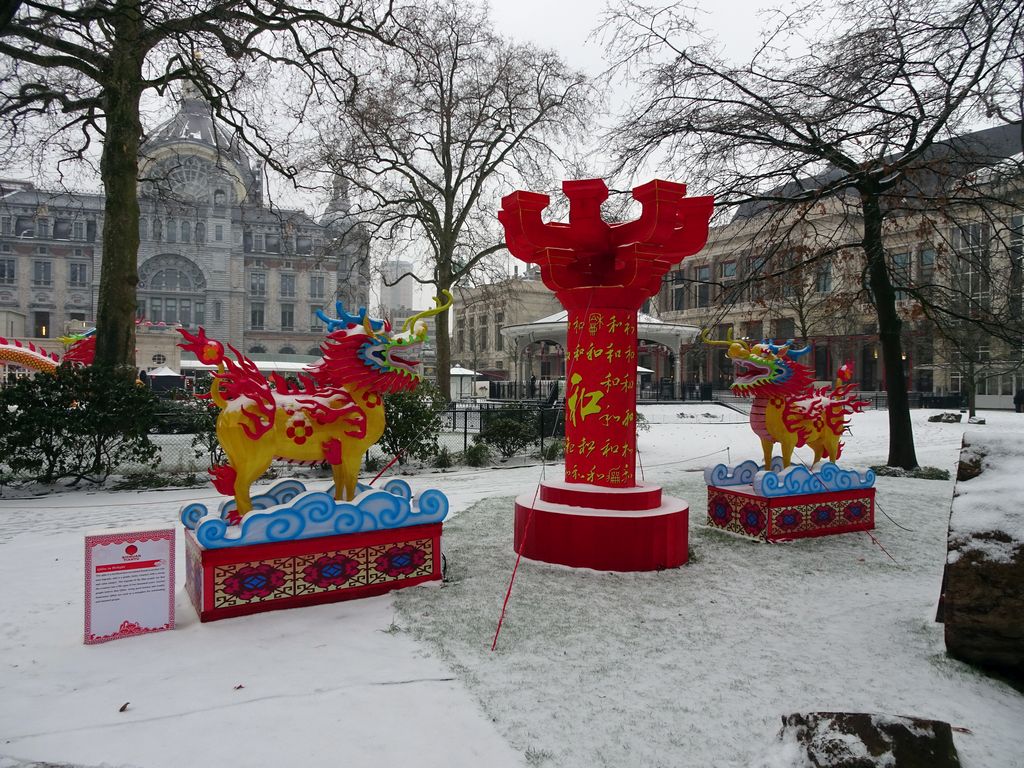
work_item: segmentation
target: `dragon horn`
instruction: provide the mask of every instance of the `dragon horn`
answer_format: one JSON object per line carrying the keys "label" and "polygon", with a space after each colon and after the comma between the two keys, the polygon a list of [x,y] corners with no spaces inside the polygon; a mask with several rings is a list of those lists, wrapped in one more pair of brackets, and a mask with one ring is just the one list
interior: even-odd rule
{"label": "dragon horn", "polygon": [[737,341],[732,338],[732,327],[730,326],[727,332],[726,340],[721,340],[711,339],[708,334],[708,329],[704,329],[702,332],[701,337],[705,344],[712,346],[724,346],[728,347]]}
{"label": "dragon horn", "polygon": [[440,314],[450,308],[453,303],[453,295],[449,290],[445,289],[440,292],[445,299],[442,304],[442,297],[436,297],[433,299],[435,306],[434,308],[421,312],[408,318],[403,325],[402,329],[403,333],[413,328],[416,321]]}

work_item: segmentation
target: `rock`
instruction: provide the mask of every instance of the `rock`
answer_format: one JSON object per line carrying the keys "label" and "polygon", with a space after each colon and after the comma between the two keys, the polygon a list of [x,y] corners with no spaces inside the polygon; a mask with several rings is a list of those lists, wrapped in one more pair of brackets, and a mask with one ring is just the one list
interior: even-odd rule
{"label": "rock", "polygon": [[947,651],[951,656],[1006,676],[1020,686],[1024,684],[1024,546],[1016,545],[1008,559],[990,559],[986,554],[985,543],[1007,545],[1011,538],[998,530],[975,535],[969,543],[971,548],[965,552],[968,542],[951,542],[942,598],[942,613]]}
{"label": "rock", "polygon": [[784,742],[795,743],[803,761],[795,764],[826,768],[958,768],[960,764],[950,725],[946,722],[909,717],[858,713],[812,712],[784,715],[780,739]]}
{"label": "rock", "polygon": [[976,425],[986,425],[986,419],[984,418],[975,416],[969,418],[969,423]]}

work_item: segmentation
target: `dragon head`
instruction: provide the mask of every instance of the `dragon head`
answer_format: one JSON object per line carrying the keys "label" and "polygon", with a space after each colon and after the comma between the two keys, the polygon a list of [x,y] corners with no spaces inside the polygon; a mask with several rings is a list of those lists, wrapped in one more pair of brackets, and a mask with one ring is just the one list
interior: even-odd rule
{"label": "dragon head", "polygon": [[336,302],[337,318],[331,318],[319,311],[318,316],[327,324],[328,336],[321,348],[324,357],[306,371],[324,384],[372,390],[381,393],[415,388],[422,378],[422,366],[418,359],[418,354],[427,336],[426,318],[446,311],[452,304],[452,295],[444,290],[444,301],[435,297],[435,307],[413,316],[406,320],[400,332],[392,334],[390,324],[382,320],[370,318],[363,307],[354,315],[347,313],[340,302]]}
{"label": "dragon head", "polygon": [[728,347],[727,354],[734,362],[735,377],[731,389],[735,395],[750,397],[797,394],[806,390],[814,380],[809,368],[796,360],[810,351],[810,347],[792,350],[793,340],[778,346],[768,339],[754,345],[743,339],[734,340],[730,330],[725,340],[714,340],[703,334],[705,344]]}

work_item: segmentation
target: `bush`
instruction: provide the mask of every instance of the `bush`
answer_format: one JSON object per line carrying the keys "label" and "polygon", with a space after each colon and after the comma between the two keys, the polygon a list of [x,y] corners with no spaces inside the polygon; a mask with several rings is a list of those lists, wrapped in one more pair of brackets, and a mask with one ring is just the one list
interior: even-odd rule
{"label": "bush", "polygon": [[463,460],[468,466],[475,467],[480,467],[485,466],[491,461],[490,450],[487,444],[482,442],[476,442],[464,451],[463,456]]}
{"label": "bush", "polygon": [[501,409],[487,414],[483,421],[479,434],[474,437],[475,441],[484,442],[496,448],[503,457],[507,458],[517,454],[524,448],[537,440],[539,436],[537,432],[537,418],[535,413],[515,406],[506,406]]}
{"label": "bush", "polygon": [[885,465],[878,465],[870,467],[878,476],[899,477],[906,477],[915,479],[938,480],[950,480],[950,473],[946,470],[934,467],[918,467],[911,470],[907,470],[897,467],[892,467]]}
{"label": "bush", "polygon": [[565,440],[553,439],[544,443],[543,450],[537,452],[537,456],[545,461],[556,461],[564,456]]}
{"label": "bush", "polygon": [[[195,398],[188,403],[188,417],[190,421],[190,427],[189,432],[194,435],[191,444],[197,458],[207,457],[209,469],[226,462],[226,457],[221,446],[216,430],[217,421],[220,413],[220,408],[209,398]],[[203,391],[196,389],[196,395],[203,394],[208,394],[209,379]]]}
{"label": "bush", "polygon": [[120,375],[104,369],[60,366],[55,373],[23,378],[0,391],[0,412],[6,415],[0,422],[0,453],[12,474],[49,484],[69,477],[76,483],[84,479],[99,482],[106,479],[119,465],[126,463],[153,465],[158,451],[147,436],[154,425],[157,402],[151,392]]}
{"label": "bush", "polygon": [[441,428],[441,413],[447,408],[447,402],[435,385],[422,381],[416,390],[384,394],[383,398],[386,417],[386,426],[378,445],[393,455],[399,455],[399,464],[404,464],[407,457],[427,460],[438,453],[438,439]]}
{"label": "bush", "polygon": [[446,469],[452,467],[454,464],[454,459],[446,446],[442,446],[438,454],[434,459],[433,466],[439,469]]}

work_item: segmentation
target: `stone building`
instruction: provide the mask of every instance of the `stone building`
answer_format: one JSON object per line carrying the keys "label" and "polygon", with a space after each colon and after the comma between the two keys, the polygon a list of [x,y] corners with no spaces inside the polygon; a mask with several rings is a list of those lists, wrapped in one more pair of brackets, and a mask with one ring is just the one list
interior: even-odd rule
{"label": "stone building", "polygon": [[522,380],[528,380],[532,374],[541,380],[557,378],[564,373],[564,352],[551,342],[535,342],[521,348],[508,344],[499,331],[503,327],[530,322],[559,311],[561,307],[554,295],[542,282],[538,272],[534,270],[497,283],[468,288],[457,288],[452,323],[451,361],[497,380],[515,378],[518,369]]}
{"label": "stone building", "polygon": [[[138,311],[140,319],[158,325],[204,326],[209,334],[248,353],[316,355],[325,328],[315,315],[320,308],[333,315],[335,299],[349,308],[367,304],[369,284],[368,237],[350,218],[346,185],[337,183],[325,215],[317,221],[302,211],[269,207],[264,196],[262,167],[251,160],[234,137],[212,119],[210,107],[192,91],[185,90],[175,115],[146,135],[141,158]],[[44,348],[61,351],[52,341],[73,321],[89,323],[95,320],[102,255],[103,195],[40,189],[29,181],[0,181],[0,335],[38,340]],[[154,368],[153,356],[169,354],[147,351],[146,359],[136,359],[139,367]]]}
{"label": "stone building", "polygon": [[[814,349],[807,359],[819,381],[832,381],[840,365],[851,360],[861,391],[883,391],[884,379],[875,313],[868,303],[861,269],[864,257],[854,249],[801,268],[798,263],[821,247],[819,243],[857,243],[861,225],[855,208],[834,197],[816,203],[814,212],[789,231],[784,246],[767,250],[763,244],[769,216],[757,205],[742,205],[730,223],[712,228],[706,248],[667,274],[656,302],[662,320],[698,325],[722,339],[730,330],[735,337],[796,339]],[[965,392],[965,357],[976,357],[977,406],[1010,408],[1013,394],[1024,387],[1021,347],[1012,348],[984,334],[964,339],[959,345],[940,338],[909,293],[898,288],[954,285],[964,301],[982,306],[1001,301],[1021,316],[1024,220],[1019,192],[1000,191],[985,208],[963,202],[944,210],[913,210],[887,220],[885,232],[887,257],[903,325],[904,373],[910,391],[943,395]],[[733,379],[732,364],[721,351],[698,344],[684,346],[683,382],[709,384],[715,389],[726,389]],[[957,140],[973,144],[978,155],[993,163],[1020,156],[1020,125],[977,132]],[[977,272],[981,250],[989,267],[983,275]],[[982,162],[971,173],[986,172]]]}

